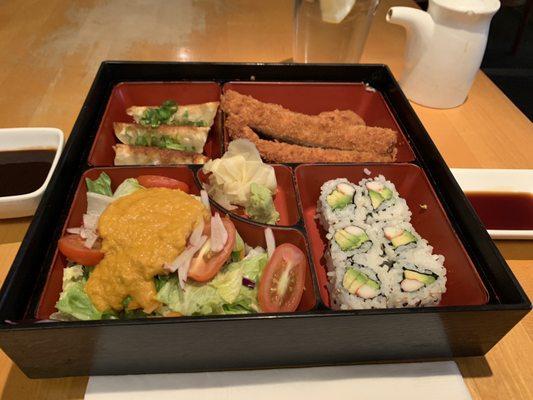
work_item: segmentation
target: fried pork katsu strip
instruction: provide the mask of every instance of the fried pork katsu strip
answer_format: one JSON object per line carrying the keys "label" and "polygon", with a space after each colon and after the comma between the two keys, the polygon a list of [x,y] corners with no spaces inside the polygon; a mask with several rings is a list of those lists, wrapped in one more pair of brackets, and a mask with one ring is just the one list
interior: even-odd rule
{"label": "fried pork katsu strip", "polygon": [[243,138],[247,139],[253,142],[264,159],[272,162],[295,163],[330,162],[390,162],[395,160],[396,154],[395,148],[391,154],[380,155],[369,151],[326,149],[314,147],[309,147],[261,139],[246,123],[240,116],[235,115],[231,115],[226,119],[225,126],[229,134],[232,139]]}
{"label": "fried pork katsu strip", "polygon": [[366,124],[364,120],[359,115],[354,112],[350,110],[339,110],[335,109],[337,110],[323,112],[317,115],[318,118],[323,120],[326,122],[330,122],[336,124],[337,126],[344,125],[358,125],[365,126]]}
{"label": "fried pork katsu strip", "polygon": [[397,136],[395,131],[389,129],[376,127],[368,127],[364,125],[353,125],[353,116],[347,118],[348,123],[338,123],[350,115],[345,111],[338,111],[337,117],[334,112],[329,112],[324,115],[315,116],[307,115],[290,111],[277,104],[263,103],[253,98],[228,89],[222,97],[221,106],[226,113],[238,115],[244,120],[246,125],[271,138],[304,146],[330,148],[345,150],[357,150],[361,152],[368,152],[385,157],[391,155],[397,143]]}

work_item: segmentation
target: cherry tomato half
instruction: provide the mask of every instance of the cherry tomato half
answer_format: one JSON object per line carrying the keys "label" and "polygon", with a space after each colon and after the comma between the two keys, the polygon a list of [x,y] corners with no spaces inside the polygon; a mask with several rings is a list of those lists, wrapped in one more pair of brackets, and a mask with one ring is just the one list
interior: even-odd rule
{"label": "cherry tomato half", "polygon": [[171,178],[163,176],[155,175],[142,175],[136,178],[140,185],[146,188],[152,188],[156,187],[174,189],[179,189],[186,193],[189,193],[189,186],[184,182]]}
{"label": "cherry tomato half", "polygon": [[96,249],[90,249],[84,246],[84,240],[80,235],[69,234],[59,239],[58,244],[59,251],[70,260],[76,263],[86,266],[95,266],[101,261],[104,256],[104,253]]}
{"label": "cherry tomato half", "polygon": [[277,247],[271,257],[263,272],[259,283],[258,294],[259,304],[263,312],[292,312],[296,310],[300,302],[304,288],[306,269],[306,258],[303,252],[293,244],[286,243]]}
{"label": "cherry tomato half", "polygon": [[188,272],[188,277],[196,281],[201,282],[209,281],[211,279],[217,274],[231,255],[236,239],[236,229],[233,223],[227,218],[223,218],[222,221],[228,234],[228,239],[223,249],[216,253],[211,253],[210,249],[209,242],[205,244],[191,262],[191,265]]}

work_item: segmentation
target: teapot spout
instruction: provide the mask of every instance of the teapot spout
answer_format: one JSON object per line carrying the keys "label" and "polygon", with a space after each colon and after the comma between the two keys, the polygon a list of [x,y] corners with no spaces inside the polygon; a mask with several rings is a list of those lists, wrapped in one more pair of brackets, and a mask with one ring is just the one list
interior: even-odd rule
{"label": "teapot spout", "polygon": [[432,18],[428,13],[421,10],[408,7],[391,7],[388,11],[386,17],[386,21],[395,24],[400,25],[406,28],[408,34],[414,36],[416,41],[423,42],[429,40],[433,29],[434,22]]}

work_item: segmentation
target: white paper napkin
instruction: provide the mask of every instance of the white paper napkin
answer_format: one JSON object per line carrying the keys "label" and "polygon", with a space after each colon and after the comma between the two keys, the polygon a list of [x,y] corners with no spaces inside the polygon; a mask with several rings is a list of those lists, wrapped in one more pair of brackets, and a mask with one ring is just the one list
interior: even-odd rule
{"label": "white paper napkin", "polygon": [[90,377],[85,397],[86,400],[142,400],[153,399],[219,400],[223,399],[240,400],[286,400],[304,399],[309,400],[340,399],[449,400],[472,400],[455,362],[443,362],[363,365],[304,368],[240,371],[146,375],[106,376]]}

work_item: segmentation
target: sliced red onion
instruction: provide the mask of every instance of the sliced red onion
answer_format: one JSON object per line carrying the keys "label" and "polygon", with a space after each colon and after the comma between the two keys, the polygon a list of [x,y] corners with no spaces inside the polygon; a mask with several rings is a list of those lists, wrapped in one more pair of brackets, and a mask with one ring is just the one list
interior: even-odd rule
{"label": "sliced red onion", "polygon": [[203,247],[207,240],[207,236],[202,236],[199,240],[197,244],[192,247],[189,254],[187,254],[182,264],[178,266],[178,275],[181,288],[184,289],[191,263],[192,259],[197,252]]}
{"label": "sliced red onion", "polygon": [[87,213],[92,214],[101,215],[106,208],[115,200],[113,197],[108,196],[92,192],[87,192]]}
{"label": "sliced red onion", "polygon": [[198,241],[195,245],[190,244],[172,263],[164,265],[164,269],[174,273],[177,269],[181,288],[183,289],[185,285],[187,278],[188,271],[190,267],[191,261],[194,256],[201,248],[207,240],[207,236],[203,235]]}
{"label": "sliced red onion", "polygon": [[228,239],[228,233],[225,228],[219,213],[215,213],[215,215],[211,219],[211,251],[216,252],[214,253],[221,251],[224,247]]}
{"label": "sliced red onion", "polygon": [[170,263],[171,264],[166,264],[164,265],[164,269],[165,269],[172,273],[179,269],[188,259],[190,261],[194,255],[196,251],[195,251],[197,246],[194,246],[190,244],[176,257],[177,258]]}
{"label": "sliced red onion", "polygon": [[266,228],[265,231],[265,235],[267,250],[268,258],[270,259],[276,247],[275,239],[271,228]]}
{"label": "sliced red onion", "polygon": [[84,247],[91,249],[98,239],[97,228],[98,221],[101,214],[109,204],[113,201],[112,197],[101,195],[96,193],[88,192],[87,195],[87,213],[83,214],[83,222],[81,227],[71,228],[66,229],[68,233],[80,235],[83,240],[84,238]]}
{"label": "sliced red onion", "polygon": [[93,230],[97,230],[97,226],[100,215],[91,213],[89,214],[87,213],[83,215],[83,227],[87,229]]}
{"label": "sliced red onion", "polygon": [[96,242],[98,238],[98,236],[95,232],[90,230],[86,230],[86,235],[87,237],[84,243],[84,246],[87,248],[91,249],[94,245]]}
{"label": "sliced red onion", "polygon": [[204,219],[202,217],[199,223],[194,229],[189,239],[189,241],[192,245],[196,245],[198,244],[203,232],[205,225]]}
{"label": "sliced red onion", "polygon": [[242,281],[242,285],[252,289],[256,288],[255,287],[255,282],[245,277],[243,277]]}
{"label": "sliced red onion", "polygon": [[201,200],[205,207],[210,210],[210,204],[208,195],[206,191],[205,190],[201,190],[200,193]]}

